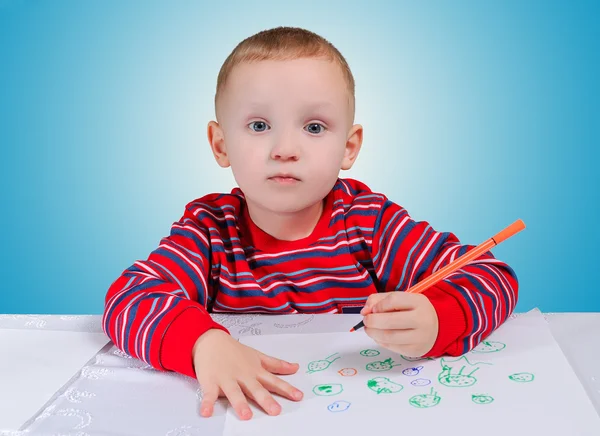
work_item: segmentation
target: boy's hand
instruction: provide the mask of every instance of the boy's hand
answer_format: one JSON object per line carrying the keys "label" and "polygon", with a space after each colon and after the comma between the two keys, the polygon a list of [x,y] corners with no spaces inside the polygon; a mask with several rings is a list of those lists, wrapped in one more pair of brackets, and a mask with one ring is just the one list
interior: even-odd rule
{"label": "boy's hand", "polygon": [[223,331],[216,329],[211,329],[204,333],[196,342],[193,349],[193,361],[198,380],[203,390],[203,397],[200,408],[201,416],[208,417],[212,415],[214,404],[219,396],[226,396],[235,410],[240,419],[246,420],[252,418],[252,413],[247,401],[246,397],[253,399],[268,415],[278,415],[282,407],[276,402],[270,392],[276,393],[292,400],[301,400],[303,393],[273,374],[294,374],[298,369],[298,364],[289,363],[264,354],[252,348],[242,344]]}
{"label": "boy's hand", "polygon": [[370,295],[361,313],[364,317],[365,332],[381,346],[406,356],[413,357],[421,357],[431,349],[436,341],[439,327],[437,314],[434,307],[425,295],[395,291]]}

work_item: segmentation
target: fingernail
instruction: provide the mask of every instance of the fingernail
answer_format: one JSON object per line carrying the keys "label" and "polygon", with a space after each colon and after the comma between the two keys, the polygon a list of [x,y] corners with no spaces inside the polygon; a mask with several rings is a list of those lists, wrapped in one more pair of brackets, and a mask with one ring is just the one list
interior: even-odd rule
{"label": "fingernail", "polygon": [[209,417],[210,415],[210,409],[209,407],[205,407],[201,409],[201,416],[205,417]]}
{"label": "fingernail", "polygon": [[252,415],[252,413],[250,409],[244,409],[241,414],[243,419],[249,419]]}
{"label": "fingernail", "polygon": [[275,405],[274,405],[269,408],[269,414],[273,415],[277,415],[278,414],[280,410],[279,406]]}
{"label": "fingernail", "polygon": [[376,313],[377,311],[376,306],[372,308],[371,311],[372,313]]}
{"label": "fingernail", "polygon": [[293,398],[297,400],[301,399],[303,395],[301,391],[297,390],[293,392]]}

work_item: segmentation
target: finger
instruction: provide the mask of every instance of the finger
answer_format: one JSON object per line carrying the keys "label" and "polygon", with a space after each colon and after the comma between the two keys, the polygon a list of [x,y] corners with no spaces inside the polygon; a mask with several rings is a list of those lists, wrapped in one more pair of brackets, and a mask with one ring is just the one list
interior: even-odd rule
{"label": "finger", "polygon": [[371,312],[372,307],[381,300],[385,298],[390,295],[389,293],[385,292],[381,293],[375,293],[368,296],[366,303],[365,301],[365,306],[361,309],[360,313],[361,315],[365,315]]}
{"label": "finger", "polygon": [[415,330],[411,329],[405,330],[374,329],[375,328],[365,328],[365,333],[370,337],[377,342],[399,345],[409,345],[415,343]]}
{"label": "finger", "polygon": [[261,377],[260,375],[259,380],[265,388],[274,393],[291,400],[298,401],[303,398],[303,394],[301,391],[282,379],[270,373],[266,372]]}
{"label": "finger", "polygon": [[415,309],[422,302],[421,299],[426,297],[420,294],[415,294],[398,291],[395,291],[388,296],[390,297],[378,301],[371,309],[373,313],[407,310]]}
{"label": "finger", "polygon": [[369,328],[382,329],[412,329],[417,327],[418,323],[413,314],[414,311],[393,311],[395,312],[374,313],[366,315],[363,320],[364,325]]}
{"label": "finger", "polygon": [[260,357],[263,368],[270,372],[275,374],[288,375],[296,373],[300,366],[296,363],[292,363],[279,359],[273,357],[259,352],[259,357]]}
{"label": "finger", "polygon": [[249,397],[268,414],[273,416],[278,415],[281,411],[281,407],[273,397],[269,391],[264,387],[256,379],[245,382],[241,381],[241,386],[245,394]]}
{"label": "finger", "polygon": [[252,416],[252,412],[250,408],[246,398],[242,390],[237,382],[231,382],[220,386],[225,396],[227,397],[239,418],[243,420],[249,420]]}
{"label": "finger", "polygon": [[218,398],[219,394],[219,387],[215,384],[210,384],[205,387],[203,384],[202,388],[203,392],[202,399],[200,406],[200,412],[201,416],[206,417],[212,416],[214,409],[214,405]]}

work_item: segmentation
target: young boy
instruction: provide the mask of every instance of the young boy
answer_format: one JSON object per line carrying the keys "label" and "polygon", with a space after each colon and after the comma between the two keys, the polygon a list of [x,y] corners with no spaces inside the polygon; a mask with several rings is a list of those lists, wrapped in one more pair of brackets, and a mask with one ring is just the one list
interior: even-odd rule
{"label": "young boy", "polygon": [[344,58],[328,41],[313,33],[299,28],[277,28],[259,33],[241,42],[227,58],[219,73],[215,101],[217,121],[208,124],[208,141],[219,166],[231,167],[238,186],[228,194],[210,194],[187,204],[183,216],[145,261],[136,261],[108,289],[103,324],[104,331],[119,348],[161,370],[171,370],[197,378],[203,388],[201,416],[210,416],[218,396],[226,396],[242,420],[251,418],[247,397],[274,416],[281,410],[272,393],[299,401],[303,393],[275,375],[296,373],[298,366],[263,354],[232,339],[225,328],[212,320],[209,312],[312,313],[343,313],[362,307],[366,333],[383,347],[408,356],[460,355],[470,350],[506,320],[517,303],[517,279],[511,268],[488,253],[419,295],[402,292],[472,248],[461,244],[453,234],[437,232],[425,222],[413,222],[406,210],[356,180],[338,178],[340,169],[351,169],[362,145],[363,127],[354,123],[354,78]]}

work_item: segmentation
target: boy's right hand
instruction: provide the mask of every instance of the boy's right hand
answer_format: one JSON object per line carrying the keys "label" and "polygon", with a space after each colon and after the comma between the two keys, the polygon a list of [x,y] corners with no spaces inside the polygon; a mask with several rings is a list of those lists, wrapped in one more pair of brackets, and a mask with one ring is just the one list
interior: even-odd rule
{"label": "boy's right hand", "polygon": [[289,363],[264,354],[239,342],[223,331],[216,329],[210,329],[198,338],[193,348],[193,361],[198,380],[202,387],[203,397],[200,407],[201,416],[207,417],[212,416],[214,405],[219,396],[226,396],[235,410],[240,419],[247,420],[253,416],[246,397],[253,399],[268,415],[279,415],[281,408],[270,393],[275,393],[294,401],[302,399],[303,393],[274,374],[287,375],[295,373],[298,369],[298,364]]}

